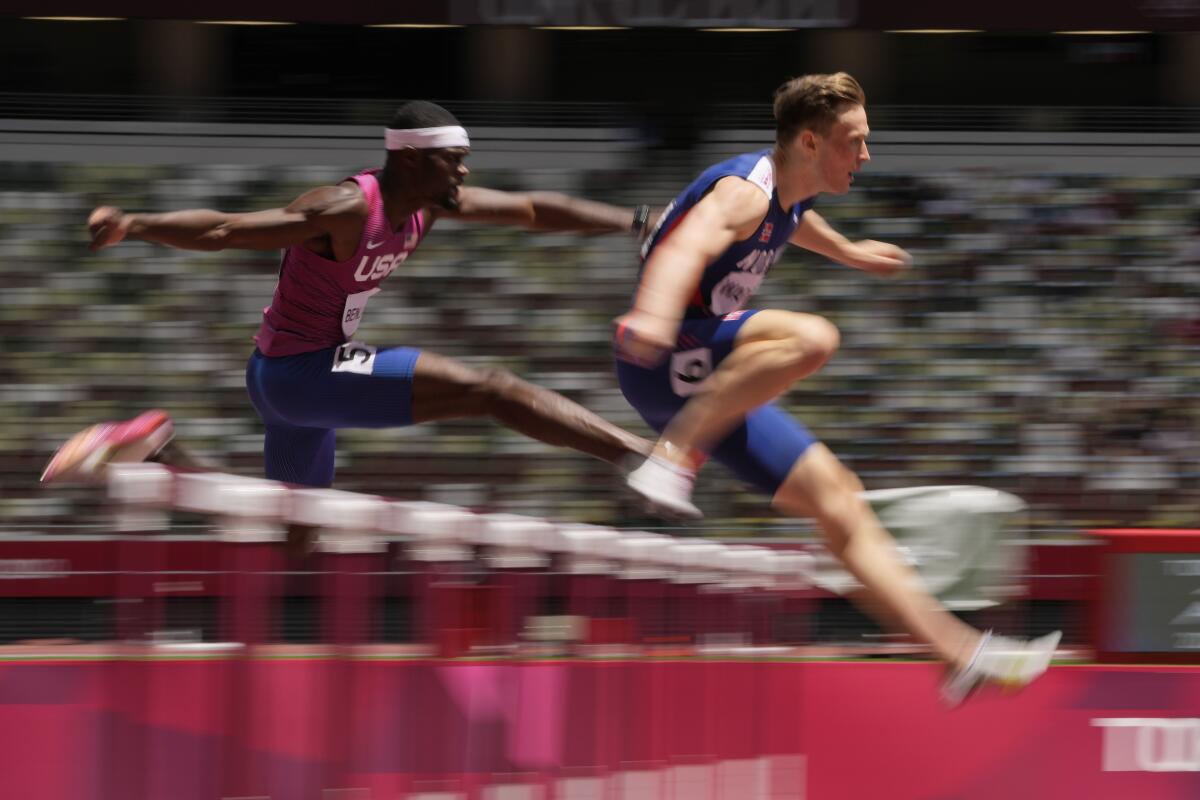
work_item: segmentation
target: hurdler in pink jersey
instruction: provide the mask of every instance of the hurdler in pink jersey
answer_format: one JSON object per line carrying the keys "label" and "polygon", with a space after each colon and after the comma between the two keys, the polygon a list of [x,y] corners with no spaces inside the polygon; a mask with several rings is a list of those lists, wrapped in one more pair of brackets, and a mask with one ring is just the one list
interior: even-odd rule
{"label": "hurdler in pink jersey", "polygon": [[[464,186],[470,145],[467,133],[447,110],[426,101],[412,101],[400,106],[385,132],[386,160],[382,169],[362,172],[333,186],[314,187],[284,208],[239,214],[200,209],[156,214],[130,214],[109,206],[94,209],[88,221],[94,251],[130,238],[191,250],[283,249],[276,294],[264,314],[246,370],[248,393],[265,425],[265,472],[270,478],[319,487],[332,483],[336,429],[392,427],[443,419],[485,416],[547,443],[571,447],[615,464],[650,452],[650,443],[613,425],[553,392],[534,386],[501,369],[477,369],[436,354],[407,347],[374,346],[354,339],[370,299],[404,263],[440,218],[519,226],[534,231],[642,234],[649,208],[624,209],[554,193],[513,193]],[[47,468],[42,481],[99,477],[108,463],[143,456],[148,435],[160,446],[164,425],[114,426],[102,423],[81,432],[61,447]],[[179,466],[196,465],[178,446],[168,442],[153,458]]]}
{"label": "hurdler in pink jersey", "polygon": [[427,226],[421,209],[411,214],[399,230],[393,230],[387,219],[376,170],[369,170],[348,179],[359,185],[367,204],[368,212],[357,249],[347,261],[337,262],[304,247],[290,247],[285,250],[281,262],[279,278],[271,305],[264,312],[262,325],[254,338],[259,350],[266,356],[285,356],[340,344],[352,338],[361,320],[369,298],[380,290],[380,284],[409,257],[423,238]]}

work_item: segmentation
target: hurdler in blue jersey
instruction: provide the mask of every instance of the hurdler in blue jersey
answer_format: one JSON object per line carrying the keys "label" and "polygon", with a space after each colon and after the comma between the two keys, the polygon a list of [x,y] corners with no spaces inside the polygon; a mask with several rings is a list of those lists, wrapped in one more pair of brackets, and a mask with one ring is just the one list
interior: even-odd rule
{"label": "hurdler in blue jersey", "polygon": [[949,665],[953,678],[945,695],[955,703],[966,694],[960,687],[988,682],[1024,685],[1046,669],[1057,638],[1028,643],[984,635],[953,616],[922,588],[919,579],[897,554],[892,541],[860,494],[863,488],[857,476],[773,401],[795,383],[819,369],[839,347],[839,331],[821,316],[781,310],[749,310],[745,306],[789,243],[842,264],[881,276],[908,268],[911,257],[896,245],[868,240],[851,242],[834,230],[812,208],[818,194],[848,192],[855,174],[869,159],[865,94],[851,75],[809,75],[786,82],[775,94],[776,141],[773,148],[737,156],[709,168],[679,194],[660,217],[642,252],[644,262],[633,307],[616,321],[617,372],[623,395],[661,435],[651,456],[628,476],[628,485],[653,505],[680,516],[700,516],[690,496],[696,470],[710,456],[771,497],[773,508],[788,516],[815,518],[832,550],[865,588],[862,598],[885,624],[903,627]]}
{"label": "hurdler in blue jersey", "polygon": [[[735,240],[707,264],[685,306],[676,342],[669,358],[640,361],[632,359],[617,361],[621,390],[648,423],[661,433],[691,397],[709,388],[711,374],[731,353],[741,330],[757,312],[742,310],[786,247],[815,198],[809,197],[783,206],[775,182],[776,169],[770,149],[734,157],[705,170],[664,211],[641,253],[648,264],[656,251],[709,193],[726,178],[736,179],[738,188],[760,195],[765,211],[749,235]],[[815,440],[804,427],[790,419],[773,404],[751,410],[731,436],[687,446],[710,453],[745,480],[773,496],[799,455]],[[668,458],[658,462],[680,487],[690,487],[689,463],[681,459],[677,470]],[[664,511],[696,517],[699,512],[661,497],[647,499],[662,502]],[[617,331],[621,338],[639,334],[627,325]]]}

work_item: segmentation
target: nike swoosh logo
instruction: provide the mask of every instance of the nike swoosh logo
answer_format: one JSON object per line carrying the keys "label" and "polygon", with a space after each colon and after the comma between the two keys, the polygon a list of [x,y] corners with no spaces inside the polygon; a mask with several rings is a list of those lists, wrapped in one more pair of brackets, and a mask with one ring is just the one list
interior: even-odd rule
{"label": "nike swoosh logo", "polygon": [[384,244],[384,241],[374,242],[375,243],[368,242],[366,246],[367,249],[374,249]]}

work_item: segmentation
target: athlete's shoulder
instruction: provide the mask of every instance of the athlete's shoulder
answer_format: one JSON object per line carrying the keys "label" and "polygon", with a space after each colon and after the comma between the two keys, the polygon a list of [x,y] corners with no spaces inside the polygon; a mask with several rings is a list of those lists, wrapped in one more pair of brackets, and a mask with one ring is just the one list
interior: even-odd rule
{"label": "athlete's shoulder", "polygon": [[774,175],[774,167],[767,150],[737,155],[710,166],[700,177],[697,183],[703,185],[706,190],[725,177],[736,177],[756,186],[769,197],[775,186]]}
{"label": "athlete's shoulder", "polygon": [[733,174],[719,177],[713,184],[708,196],[722,201],[764,207],[770,203],[770,194],[763,191],[760,183],[751,177]]}
{"label": "athlete's shoulder", "polygon": [[711,224],[719,224],[725,228],[737,231],[737,238],[741,239],[749,235],[760,225],[770,210],[770,198],[766,195],[753,183],[740,176],[730,175],[719,179],[698,206],[708,209],[707,221]]}
{"label": "athlete's shoulder", "polygon": [[381,189],[378,179],[372,171],[365,171],[360,173],[347,177],[338,182],[333,188],[338,189],[341,197],[346,200],[357,199],[369,205],[373,197],[381,197]]}
{"label": "athlete's shoulder", "polygon": [[338,195],[343,200],[360,199],[368,205],[382,199],[382,186],[376,169],[367,169],[344,178],[329,187],[339,190]]}
{"label": "athlete's shoulder", "polygon": [[286,207],[286,211],[302,213],[310,216],[317,215],[326,216],[339,215],[364,215],[369,211],[369,206],[362,191],[354,185],[339,184],[316,187],[305,192],[295,199]]}

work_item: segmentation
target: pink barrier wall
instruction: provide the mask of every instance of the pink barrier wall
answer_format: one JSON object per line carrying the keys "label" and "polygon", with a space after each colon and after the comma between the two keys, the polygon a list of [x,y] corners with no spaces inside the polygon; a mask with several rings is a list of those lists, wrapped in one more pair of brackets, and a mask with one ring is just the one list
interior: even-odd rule
{"label": "pink barrier wall", "polygon": [[1059,666],[1017,696],[992,693],[975,698],[956,711],[945,711],[932,702],[936,670],[924,664],[823,664],[805,664],[803,673],[809,797],[972,800],[1052,799],[1127,800],[1138,797],[1165,800],[1200,797],[1200,684],[1200,669],[1183,667]]}
{"label": "pink barrier wall", "polygon": [[[208,800],[225,797],[319,800],[328,796],[376,800],[447,791],[441,798],[765,798],[883,798],[887,800],[954,798],[1195,798],[1200,788],[1200,669],[1181,667],[1058,667],[1018,697],[984,696],[951,713],[934,699],[938,670],[930,664],[688,661],[451,662],[266,658],[0,663],[0,797],[27,800]],[[323,795],[323,789],[366,790],[343,795]],[[508,784],[503,796],[488,788]]]}

